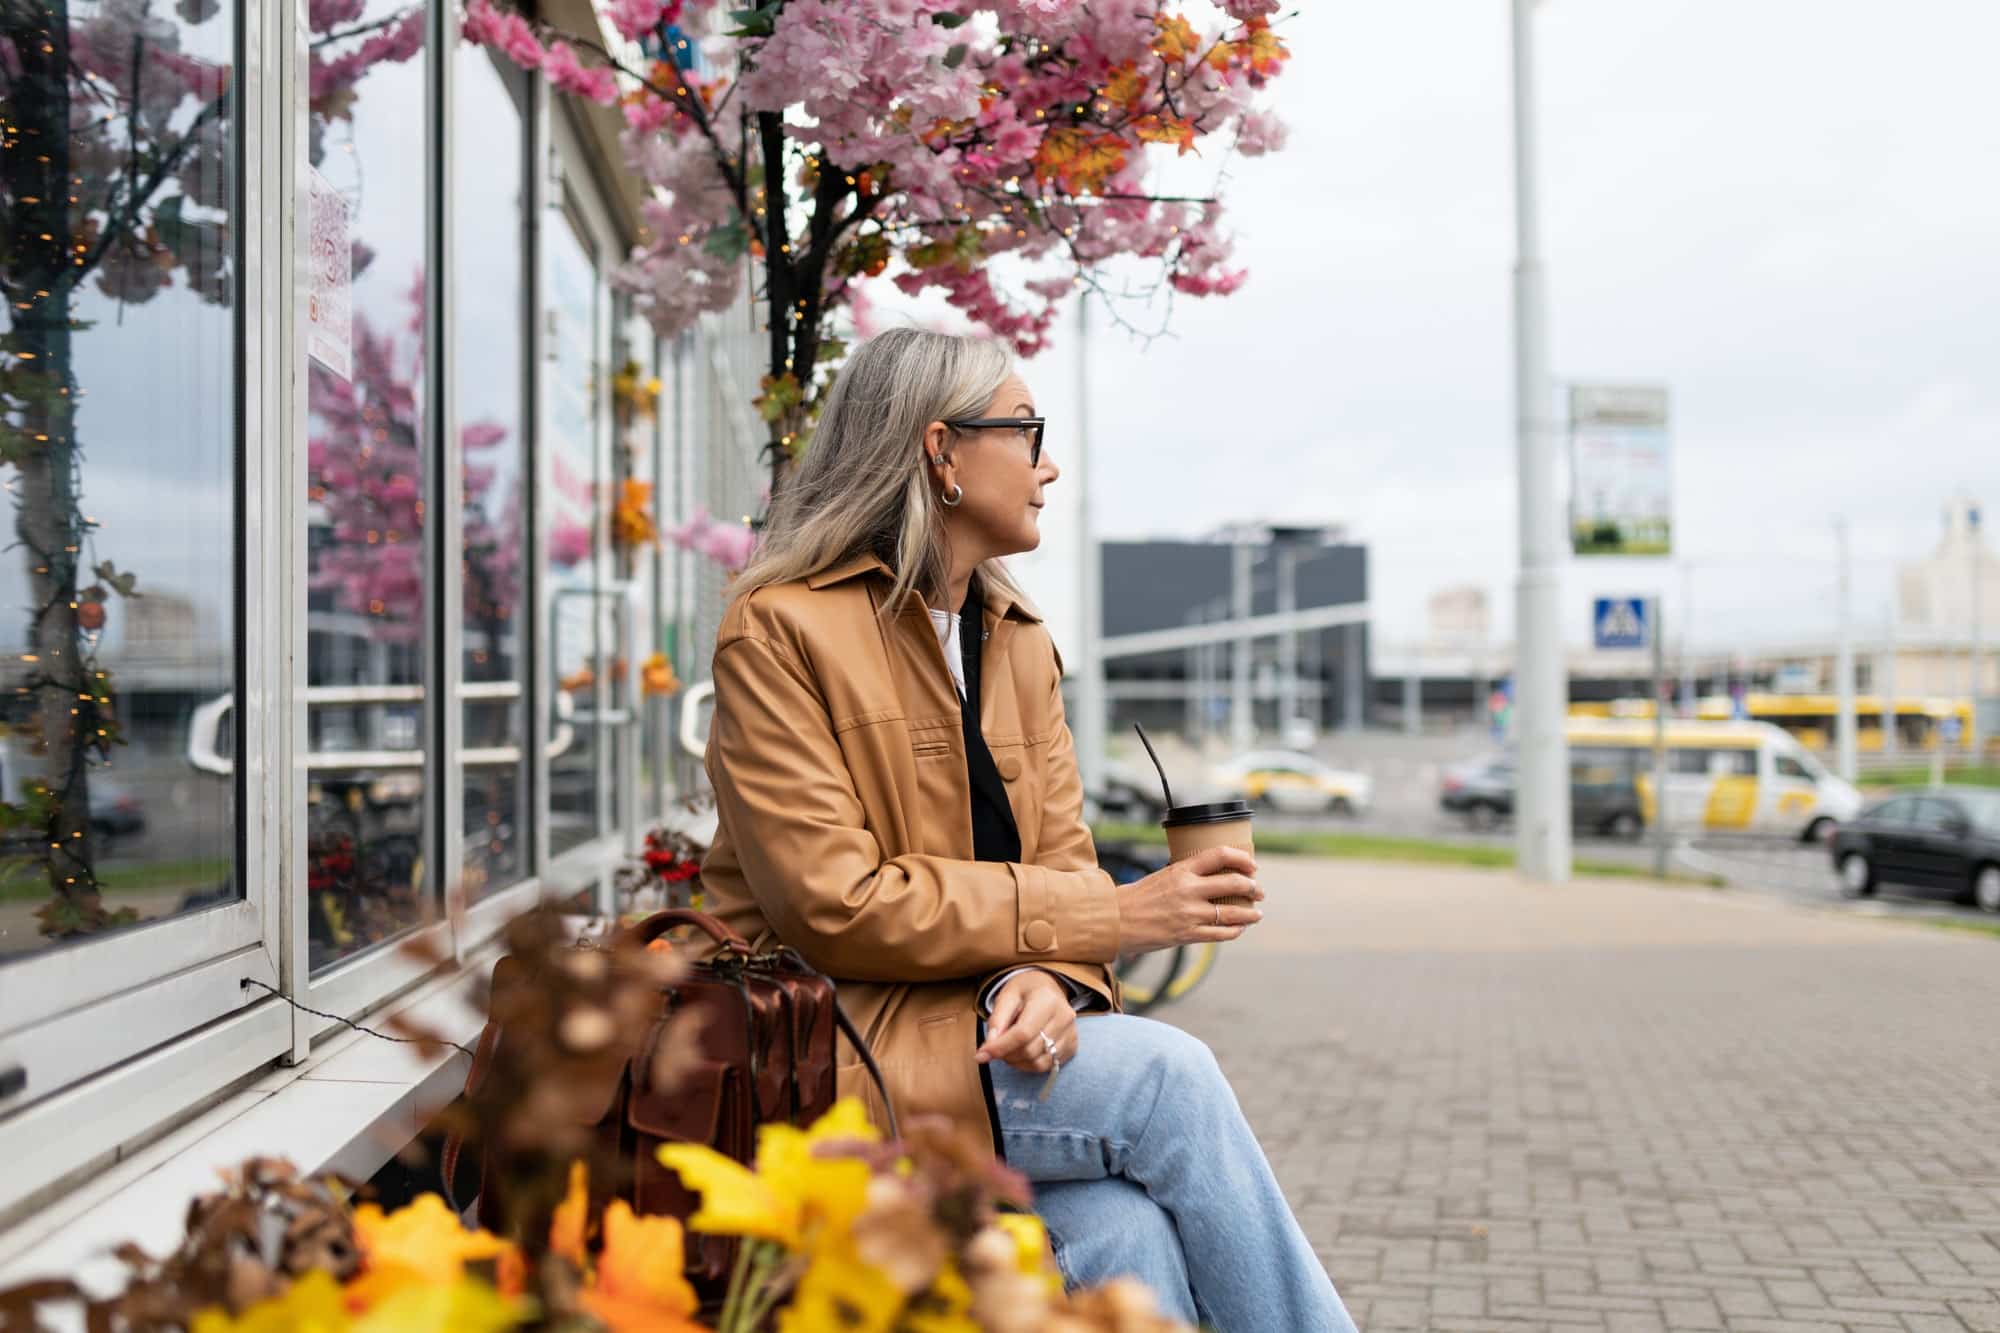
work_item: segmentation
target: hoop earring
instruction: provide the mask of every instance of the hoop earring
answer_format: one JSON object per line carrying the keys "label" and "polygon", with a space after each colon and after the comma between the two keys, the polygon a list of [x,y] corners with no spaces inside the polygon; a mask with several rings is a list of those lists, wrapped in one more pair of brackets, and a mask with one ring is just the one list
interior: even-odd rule
{"label": "hoop earring", "polygon": [[963,496],[963,488],[955,482],[949,489],[940,496],[941,502],[948,507],[956,507],[961,503]]}

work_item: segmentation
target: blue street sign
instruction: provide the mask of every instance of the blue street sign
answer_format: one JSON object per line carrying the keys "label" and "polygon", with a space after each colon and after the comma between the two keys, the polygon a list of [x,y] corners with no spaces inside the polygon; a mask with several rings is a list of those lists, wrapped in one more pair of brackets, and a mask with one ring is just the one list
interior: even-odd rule
{"label": "blue street sign", "polygon": [[1599,650],[1638,650],[1647,648],[1651,644],[1648,599],[1637,597],[1594,598],[1592,616],[1594,645]]}

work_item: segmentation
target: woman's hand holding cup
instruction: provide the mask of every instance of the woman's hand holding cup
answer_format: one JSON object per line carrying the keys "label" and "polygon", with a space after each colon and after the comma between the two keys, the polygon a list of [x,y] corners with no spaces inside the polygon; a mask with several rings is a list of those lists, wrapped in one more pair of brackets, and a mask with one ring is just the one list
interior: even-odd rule
{"label": "woman's hand holding cup", "polygon": [[1139,953],[1185,944],[1232,941],[1263,917],[1258,904],[1265,896],[1255,880],[1255,855],[1242,848],[1224,845],[1201,850],[1135,882],[1118,886],[1121,954]]}

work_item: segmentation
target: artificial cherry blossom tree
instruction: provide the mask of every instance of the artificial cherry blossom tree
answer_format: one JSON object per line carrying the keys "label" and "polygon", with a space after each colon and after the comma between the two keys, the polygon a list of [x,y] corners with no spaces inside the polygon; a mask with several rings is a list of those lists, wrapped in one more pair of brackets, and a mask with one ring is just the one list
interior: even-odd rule
{"label": "artificial cherry blossom tree", "polygon": [[541,26],[495,0],[467,0],[463,30],[571,95],[623,110],[627,161],[649,186],[644,235],[619,275],[663,337],[733,303],[743,291],[743,261],[751,261],[769,350],[758,406],[769,427],[767,454],[775,485],[807,439],[821,389],[843,350],[828,322],[870,279],[885,278],[910,295],[932,291],[1027,356],[1041,350],[1061,299],[1122,257],[1147,261],[1174,293],[1224,295],[1240,286],[1217,196],[1165,194],[1154,185],[1161,156],[1259,154],[1282,146],[1283,128],[1257,100],[1288,54],[1272,23],[1278,0],[935,0],[772,0],[722,16],[701,0],[598,0],[598,13],[623,44]]}

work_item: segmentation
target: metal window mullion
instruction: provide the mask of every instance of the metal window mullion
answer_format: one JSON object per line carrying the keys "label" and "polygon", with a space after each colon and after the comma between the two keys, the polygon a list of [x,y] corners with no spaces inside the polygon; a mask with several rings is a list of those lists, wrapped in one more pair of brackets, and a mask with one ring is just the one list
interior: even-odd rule
{"label": "metal window mullion", "polygon": [[[280,142],[278,179],[283,194],[278,261],[265,273],[266,290],[275,291],[276,329],[270,344],[279,348],[279,363],[269,377],[279,388],[278,448],[266,452],[276,461],[266,493],[274,521],[264,545],[277,556],[271,563],[276,605],[262,607],[257,618],[274,629],[275,645],[261,660],[271,674],[265,724],[272,767],[267,784],[275,810],[258,831],[268,855],[262,864],[278,902],[280,988],[287,997],[304,999],[311,983],[307,934],[305,809],[307,782],[301,760],[309,748],[305,693],[308,682],[307,512],[305,470],[309,383],[297,315],[305,273],[309,147],[308,17],[306,0],[282,6],[275,46],[278,77],[272,80],[273,138]],[[308,1057],[312,1032],[303,1015],[293,1009],[286,1063],[296,1064]]]}
{"label": "metal window mullion", "polygon": [[444,895],[443,906],[453,923],[453,955],[462,959],[466,945],[455,924],[463,881],[465,782],[462,761],[465,705],[461,697],[464,661],[463,564],[464,499],[463,456],[457,413],[458,370],[454,300],[456,281],[452,254],[453,214],[455,6],[432,0],[428,16],[429,188],[426,193],[428,266],[427,364],[434,368],[427,387],[434,466],[432,470],[436,538],[427,561],[432,587],[430,706],[434,747],[425,777],[437,823],[428,844],[439,853],[433,878]]}
{"label": "metal window mullion", "polygon": [[525,722],[531,742],[529,759],[531,835],[527,864],[534,879],[546,882],[550,865],[550,785],[551,693],[549,645],[552,622],[548,595],[549,575],[546,545],[546,447],[541,379],[547,347],[542,297],[545,287],[543,231],[550,198],[548,163],[552,160],[549,97],[540,78],[528,80],[525,145],[525,276],[521,314],[526,332],[523,342],[524,425],[530,442],[522,473],[527,484],[522,503],[528,555],[521,613]]}

